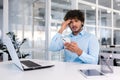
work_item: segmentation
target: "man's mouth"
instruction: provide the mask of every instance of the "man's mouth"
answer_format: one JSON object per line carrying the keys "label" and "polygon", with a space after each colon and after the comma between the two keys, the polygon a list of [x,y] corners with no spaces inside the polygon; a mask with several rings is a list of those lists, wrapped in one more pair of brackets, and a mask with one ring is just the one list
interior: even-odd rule
{"label": "man's mouth", "polygon": [[72,30],[76,30],[77,28],[78,27],[74,26],[73,25]]}

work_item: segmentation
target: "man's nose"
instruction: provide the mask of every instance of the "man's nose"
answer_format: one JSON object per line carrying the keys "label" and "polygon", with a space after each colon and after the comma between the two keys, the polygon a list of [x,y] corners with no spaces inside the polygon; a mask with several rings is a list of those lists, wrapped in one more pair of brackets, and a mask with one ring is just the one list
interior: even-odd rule
{"label": "man's nose", "polygon": [[75,22],[72,22],[73,27],[75,24]]}

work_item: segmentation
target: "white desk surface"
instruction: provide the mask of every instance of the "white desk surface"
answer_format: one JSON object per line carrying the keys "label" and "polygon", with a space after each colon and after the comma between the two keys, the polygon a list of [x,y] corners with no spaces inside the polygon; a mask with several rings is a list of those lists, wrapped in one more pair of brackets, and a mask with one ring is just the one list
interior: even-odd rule
{"label": "white desk surface", "polygon": [[[86,78],[78,71],[81,69],[95,69],[100,70],[100,66],[99,65],[83,64],[73,63],[63,62],[59,62],[49,61],[54,64],[55,64],[55,66],[50,68],[42,69],[27,71],[22,71],[12,63],[9,61],[5,61],[7,62],[0,62],[0,80],[120,80],[120,67],[114,67],[114,73],[112,74],[108,74],[104,76],[100,76],[88,78]],[[39,60],[34,60],[36,61],[40,63],[42,62]]]}

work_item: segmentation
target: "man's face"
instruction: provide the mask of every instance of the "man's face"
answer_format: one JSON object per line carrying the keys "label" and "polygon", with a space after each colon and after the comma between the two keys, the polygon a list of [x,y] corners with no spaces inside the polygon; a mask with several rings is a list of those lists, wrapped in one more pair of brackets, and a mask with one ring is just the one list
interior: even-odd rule
{"label": "man's face", "polygon": [[70,28],[73,34],[76,35],[80,32],[83,24],[84,23],[77,19],[71,19],[71,21],[69,25]]}

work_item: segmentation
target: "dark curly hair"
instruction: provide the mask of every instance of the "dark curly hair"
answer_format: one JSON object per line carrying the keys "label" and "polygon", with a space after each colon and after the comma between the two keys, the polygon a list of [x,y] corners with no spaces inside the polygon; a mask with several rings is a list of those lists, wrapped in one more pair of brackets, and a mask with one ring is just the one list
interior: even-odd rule
{"label": "dark curly hair", "polygon": [[[66,14],[64,18],[65,21],[69,19],[77,19],[84,23],[84,13],[82,11],[78,10],[69,10]],[[82,26],[83,26],[83,25],[82,24]]]}

